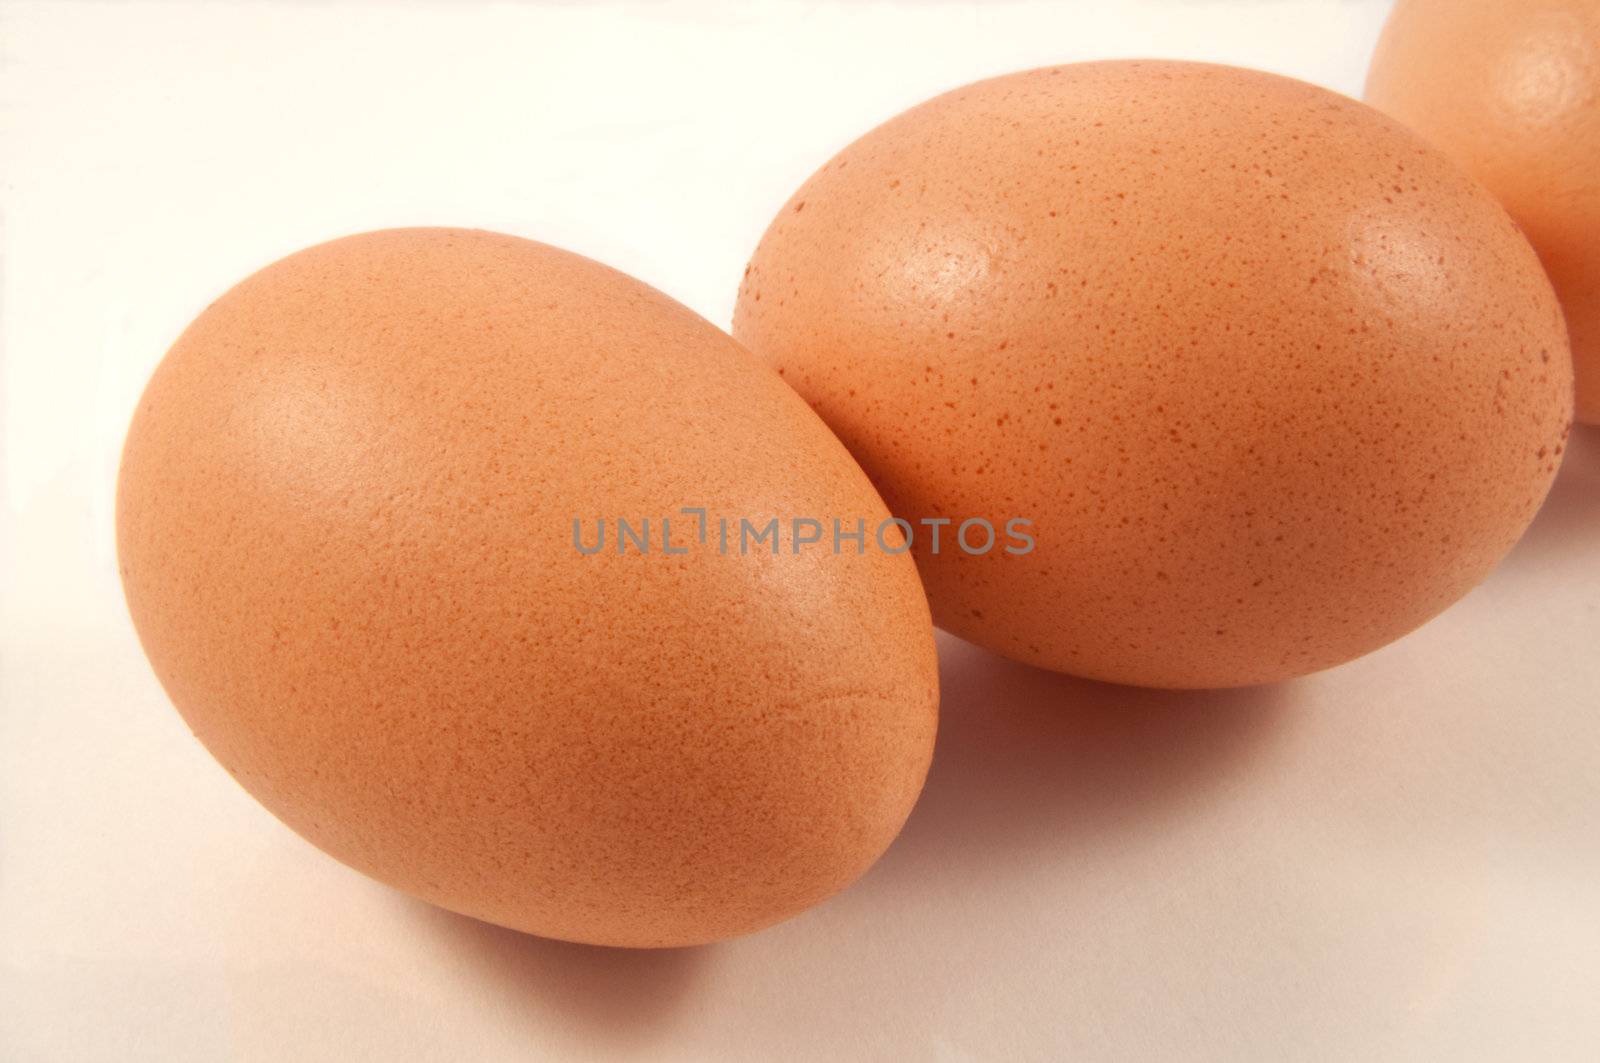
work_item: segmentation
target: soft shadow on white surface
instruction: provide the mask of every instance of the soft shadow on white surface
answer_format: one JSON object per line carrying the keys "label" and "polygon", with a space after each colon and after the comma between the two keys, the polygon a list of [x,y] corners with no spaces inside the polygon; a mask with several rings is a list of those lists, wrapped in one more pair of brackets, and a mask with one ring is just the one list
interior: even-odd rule
{"label": "soft shadow on white surface", "polygon": [[498,995],[515,1011],[526,1013],[530,1030],[541,1028],[544,1013],[558,1011],[594,1049],[615,1052],[642,1048],[671,1025],[691,996],[694,985],[717,946],[667,949],[625,949],[583,945],[531,936],[460,915],[402,896],[399,901],[412,910],[421,932],[435,940],[440,951],[462,962],[458,966],[476,981],[475,992]]}
{"label": "soft shadow on white surface", "polygon": [[936,875],[956,862],[970,870],[1028,860],[1030,849],[1045,848],[1058,855],[1097,836],[1128,829],[1151,818],[1177,814],[1205,800],[1205,795],[1273,734],[1293,696],[1293,684],[1214,691],[1165,691],[1107,684],[1061,675],[1013,662],[941,632],[939,639],[942,693],[940,732],[933,768],[921,800],[885,863],[884,878]]}
{"label": "soft shadow on white surface", "polygon": [[[1544,505],[1523,539],[1511,555],[1508,564],[1520,564],[1533,559],[1563,559],[1563,563],[1573,563],[1579,558],[1600,556],[1600,427],[1575,424],[1567,443],[1562,465]],[[1593,579],[1593,570],[1574,566],[1573,577],[1577,579]]]}

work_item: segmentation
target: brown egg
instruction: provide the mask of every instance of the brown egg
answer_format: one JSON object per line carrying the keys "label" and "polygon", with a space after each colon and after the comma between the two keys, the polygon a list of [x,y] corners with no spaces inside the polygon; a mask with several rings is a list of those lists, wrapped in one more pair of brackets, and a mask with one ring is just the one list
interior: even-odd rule
{"label": "brown egg", "polygon": [[118,502],[119,556],[131,614],[159,678],[197,736],[240,783],[294,830],[352,867],[441,906],[520,930],[589,943],[656,947],[708,941],[754,930],[809,907],[859,876],[894,838],[919,792],[931,755],[938,697],[931,623],[912,560],[880,551],[721,549],[720,518],[884,519],[883,504],[842,446],[775,374],[711,325],[653,289],[597,263],[538,243],[480,231],[412,228],[345,238],[292,255],[247,279],[205,310],[160,364],[139,406],[124,451]]}
{"label": "brown egg", "polygon": [[[960,88],[900,115],[850,145],[804,185],[772,223],[746,272],[734,320],[735,336],[776,365],[861,460],[895,513],[914,522],[950,519],[940,553],[920,534],[915,546],[936,621],[954,633],[1024,661],[1099,679],[1167,687],[1227,686],[1276,680],[1334,665],[1385,644],[1433,616],[1480,580],[1517,539],[1544,498],[1570,425],[1571,369],[1559,308],[1531,248],[1487,191],[1401,126],[1361,104],[1301,82],[1235,68],[1172,62],[1101,62],[1025,72]],[[998,530],[1020,519],[1033,546],[1003,532],[990,550],[953,548],[949,532],[980,517]]]}
{"label": "brown egg", "polygon": [[1407,124],[1463,164],[1496,194],[1522,227],[1542,259],[1565,310],[1576,374],[1577,418],[1600,425],[1600,0],[1401,0],[1392,11],[1375,53],[1366,87],[1367,100]]}

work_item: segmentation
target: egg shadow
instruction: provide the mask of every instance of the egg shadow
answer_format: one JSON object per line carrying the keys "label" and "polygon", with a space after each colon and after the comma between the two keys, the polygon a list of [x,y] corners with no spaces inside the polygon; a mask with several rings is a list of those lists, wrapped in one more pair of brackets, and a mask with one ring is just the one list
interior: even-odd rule
{"label": "egg shadow", "polygon": [[939,638],[942,701],[939,740],[923,796],[876,878],[880,885],[911,876],[938,878],[953,863],[985,870],[1018,865],[1033,850],[1064,851],[1111,832],[1125,831],[1198,802],[1279,730],[1294,699],[1295,683],[1225,690],[1171,691],[1112,685],[1057,674],[1008,660],[941,632]]}
{"label": "egg shadow", "polygon": [[1521,541],[1508,558],[1508,564],[1517,565],[1539,560],[1600,554],[1600,427],[1575,424],[1568,438],[1562,465],[1542,507]]}
{"label": "egg shadow", "polygon": [[672,1025],[715,950],[715,945],[682,948],[632,949],[585,945],[537,937],[453,913],[402,895],[397,899],[409,908],[420,928],[436,938],[445,963],[452,960],[487,993],[498,994],[509,1008],[524,1015],[531,1031],[547,1036],[555,1028],[565,1028],[576,1041],[597,1051],[619,1053],[646,1045]]}

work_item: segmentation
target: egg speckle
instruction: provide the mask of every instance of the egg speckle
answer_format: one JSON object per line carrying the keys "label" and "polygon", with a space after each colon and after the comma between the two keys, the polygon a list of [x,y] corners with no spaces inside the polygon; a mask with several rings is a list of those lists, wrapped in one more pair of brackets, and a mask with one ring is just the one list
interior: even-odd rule
{"label": "egg speckle", "polygon": [[1540,255],[1565,309],[1576,375],[1577,418],[1600,425],[1600,1],[1583,0],[1400,0],[1392,11],[1374,55],[1366,88],[1367,100],[1413,128],[1464,165],[1493,191],[1523,228]]}
{"label": "egg speckle", "polygon": [[856,141],[814,175],[770,225],[745,274],[734,319],[735,336],[777,367],[857,455],[895,513],[906,518],[1030,519],[1037,547],[1023,554],[915,548],[937,623],[955,633],[1021,660],[1100,679],[1170,687],[1226,686],[1276,680],[1337,664],[1382,645],[1424,622],[1480,580],[1521,534],[1545,495],[1570,426],[1571,370],[1560,310],[1533,252],[1508,216],[1481,187],[1414,135],[1361,103],[1284,77],[1203,64],[1125,61],[1040,69],[969,85],[907,111]]}
{"label": "egg speckle", "polygon": [[[747,932],[793,914],[847,885],[890,844],[919,792],[931,756],[937,697],[932,628],[912,560],[879,551],[721,552],[686,507],[721,516],[883,519],[883,503],[841,445],[772,371],[692,312],[624,274],[543,244],[485,232],[419,228],[373,233],[321,245],[279,261],[230,290],[190,326],[155,372],[130,427],[118,487],[119,556],[130,612],[156,672],[193,731],[240,783],[297,832],[348,864],[431,902],[516,929],[583,942],[643,946],[690,944]],[[653,548],[577,551],[624,518]]]}

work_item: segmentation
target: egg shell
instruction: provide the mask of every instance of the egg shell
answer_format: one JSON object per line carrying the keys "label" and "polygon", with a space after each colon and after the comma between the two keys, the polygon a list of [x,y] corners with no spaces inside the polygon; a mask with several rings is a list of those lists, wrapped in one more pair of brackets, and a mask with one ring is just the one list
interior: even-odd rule
{"label": "egg shell", "polygon": [[1600,425],[1600,0],[1400,0],[1390,14],[1372,60],[1365,92],[1368,101],[1407,124],[1463,164],[1495,193],[1522,227],[1540,255],[1565,310],[1576,374],[1577,419]]}
{"label": "egg shell", "polygon": [[[130,611],[151,663],[193,732],[240,783],[294,830],[350,866],[438,905],[509,927],[573,941],[642,947],[697,943],[748,932],[803,910],[854,880],[892,841],[917,797],[932,755],[938,696],[931,621],[911,558],[878,551],[721,552],[680,506],[733,516],[884,519],[884,504],[839,442],[777,375],[704,320],[655,290],[593,261],[535,242],[479,231],[409,228],[345,238],[295,254],[246,279],[203,312],[162,361],[137,408],[124,451],[118,498],[119,559]],[[598,520],[651,523],[652,551],[578,553],[573,520],[593,547]],[[668,517],[675,554],[662,553],[660,517]]]}
{"label": "egg shell", "polygon": [[972,554],[918,537],[916,552],[937,624],[1021,661],[1100,679],[1164,687],[1232,686],[1273,681],[1325,668],[1382,646],[1431,617],[1479,582],[1528,525],[1553,477],[1571,421],[1571,368],[1559,307],[1534,253],[1500,205],[1459,167],[1369,106],[1293,79],[1208,64],[1119,60],[1034,70],[972,84],[915,107],[855,141],[806,182],[773,221],[746,269],[734,318],[735,337],[774,364],[847,443],[901,518],[1032,520],[1032,551]]}

